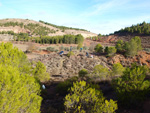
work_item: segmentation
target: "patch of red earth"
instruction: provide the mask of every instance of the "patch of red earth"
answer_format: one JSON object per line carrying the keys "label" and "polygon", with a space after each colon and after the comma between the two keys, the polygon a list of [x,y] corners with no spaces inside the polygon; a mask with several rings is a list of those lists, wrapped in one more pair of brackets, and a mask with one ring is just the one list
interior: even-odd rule
{"label": "patch of red earth", "polygon": [[127,62],[125,63],[129,62],[130,63],[137,62],[143,65],[148,65],[146,66],[150,67],[150,53],[149,53],[142,51],[138,53],[139,54],[131,58],[126,58],[122,55],[118,54],[114,56],[110,59],[109,58],[110,62],[110,63],[114,64],[115,63]]}

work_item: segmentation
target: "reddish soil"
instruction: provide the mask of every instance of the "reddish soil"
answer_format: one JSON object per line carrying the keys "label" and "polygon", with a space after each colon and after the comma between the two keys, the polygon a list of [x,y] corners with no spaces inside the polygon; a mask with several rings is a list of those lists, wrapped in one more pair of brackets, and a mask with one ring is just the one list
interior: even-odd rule
{"label": "reddish soil", "polygon": [[125,58],[123,55],[117,54],[114,56],[110,58],[109,57],[110,63],[114,64],[115,63],[122,63],[122,65],[126,66],[134,62],[136,62],[142,65],[148,65],[146,66],[150,67],[150,53],[149,53],[142,51],[138,53],[139,54],[135,56],[131,58],[132,57],[128,58]]}

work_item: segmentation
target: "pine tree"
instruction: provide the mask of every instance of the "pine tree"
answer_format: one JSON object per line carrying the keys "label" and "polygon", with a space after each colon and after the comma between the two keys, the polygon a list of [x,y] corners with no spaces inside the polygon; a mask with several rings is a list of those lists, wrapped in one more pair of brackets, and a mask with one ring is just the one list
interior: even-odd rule
{"label": "pine tree", "polygon": [[113,113],[116,109],[117,111],[117,106],[116,102],[111,99],[109,100],[111,101],[106,100],[103,96],[102,92],[94,88],[93,88],[84,81],[80,81],[80,82],[73,83],[73,87],[71,87],[70,92],[67,96],[66,94],[65,101],[65,103],[64,104],[66,108],[66,112],[69,113],[73,113],[71,112],[76,113]]}

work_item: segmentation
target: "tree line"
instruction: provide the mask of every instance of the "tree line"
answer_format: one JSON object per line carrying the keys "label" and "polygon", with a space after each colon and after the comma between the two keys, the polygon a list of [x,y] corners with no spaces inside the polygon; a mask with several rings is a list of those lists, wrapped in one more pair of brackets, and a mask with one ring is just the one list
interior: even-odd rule
{"label": "tree line", "polygon": [[36,44],[37,43],[46,44],[56,44],[60,43],[69,44],[76,44],[83,43],[84,39],[84,37],[80,34],[76,35],[71,35],[57,36],[43,36],[35,39]]}
{"label": "tree line", "polygon": [[114,34],[121,34],[119,35],[124,34],[132,34],[145,35],[150,35],[150,24],[145,22],[143,22],[143,23],[135,25],[130,26],[132,27],[127,27],[118,31],[114,32]]}

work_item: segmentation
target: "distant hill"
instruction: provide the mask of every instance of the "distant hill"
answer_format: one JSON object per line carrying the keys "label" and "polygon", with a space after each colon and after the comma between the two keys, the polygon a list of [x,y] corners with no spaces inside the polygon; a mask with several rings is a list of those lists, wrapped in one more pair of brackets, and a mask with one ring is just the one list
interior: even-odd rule
{"label": "distant hill", "polygon": [[143,23],[135,25],[130,26],[132,27],[127,27],[118,31],[114,32],[114,34],[121,35],[133,35],[146,36],[150,36],[150,23],[143,22]]}
{"label": "distant hill", "polygon": [[89,32],[89,31],[83,29],[68,27],[63,26],[59,26],[45,22],[40,20],[39,22],[33,20],[25,19],[17,19],[13,18],[15,19],[1,19],[0,22],[0,34],[10,34],[12,35],[20,33],[26,33],[30,35],[28,36],[54,36],[70,34],[73,35],[81,34],[84,38],[88,37],[97,36],[97,34]]}

